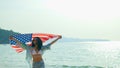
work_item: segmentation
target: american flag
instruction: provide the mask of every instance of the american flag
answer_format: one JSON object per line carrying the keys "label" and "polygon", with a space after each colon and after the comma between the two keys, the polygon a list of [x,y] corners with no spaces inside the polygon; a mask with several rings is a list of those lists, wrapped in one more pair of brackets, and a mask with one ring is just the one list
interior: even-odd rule
{"label": "american flag", "polygon": [[[32,39],[35,37],[39,37],[42,41],[43,43],[50,39],[57,37],[58,35],[51,34],[41,33],[30,33],[26,34],[17,34],[12,36],[21,42],[28,45],[31,45]],[[10,41],[11,47],[16,50],[16,52],[20,53],[21,52],[25,50],[18,45],[17,44],[15,41],[11,40]]]}

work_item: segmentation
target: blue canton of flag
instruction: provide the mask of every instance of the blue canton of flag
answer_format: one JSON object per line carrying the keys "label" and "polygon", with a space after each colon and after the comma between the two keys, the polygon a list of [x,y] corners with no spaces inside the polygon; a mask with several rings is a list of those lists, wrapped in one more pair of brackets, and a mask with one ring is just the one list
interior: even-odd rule
{"label": "blue canton of flag", "polygon": [[[31,42],[32,40],[32,34],[16,34],[18,35],[13,35],[14,39],[15,38],[22,43],[26,44],[27,42]],[[16,45],[16,42],[12,40],[10,40],[10,44],[12,45]]]}

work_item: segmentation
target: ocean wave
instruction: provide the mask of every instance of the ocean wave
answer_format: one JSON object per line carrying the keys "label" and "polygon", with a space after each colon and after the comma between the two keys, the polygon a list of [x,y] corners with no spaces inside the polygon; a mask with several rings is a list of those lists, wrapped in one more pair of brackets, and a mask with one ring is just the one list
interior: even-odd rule
{"label": "ocean wave", "polygon": [[103,68],[105,67],[97,66],[74,66],[62,65],[61,66],[55,65],[51,65],[50,68]]}
{"label": "ocean wave", "polygon": [[103,68],[105,67],[95,66],[68,66],[64,65],[61,67],[66,68]]}

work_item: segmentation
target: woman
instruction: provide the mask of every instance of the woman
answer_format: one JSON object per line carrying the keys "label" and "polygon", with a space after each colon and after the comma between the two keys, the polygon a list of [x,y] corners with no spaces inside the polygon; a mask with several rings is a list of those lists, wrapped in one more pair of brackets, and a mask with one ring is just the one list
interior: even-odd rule
{"label": "woman", "polygon": [[50,43],[46,45],[43,46],[42,40],[38,37],[33,38],[32,42],[32,46],[27,46],[27,45],[22,43],[16,39],[11,36],[10,35],[10,40],[12,40],[16,41],[18,45],[21,45],[19,46],[25,49],[26,49],[27,54],[26,52],[26,58],[30,64],[31,56],[32,58],[32,62],[33,60],[32,64],[32,68],[45,68],[44,62],[42,56],[43,52],[46,50],[50,49],[50,46],[54,43],[59,39],[62,37],[60,36],[59,36],[54,40]]}

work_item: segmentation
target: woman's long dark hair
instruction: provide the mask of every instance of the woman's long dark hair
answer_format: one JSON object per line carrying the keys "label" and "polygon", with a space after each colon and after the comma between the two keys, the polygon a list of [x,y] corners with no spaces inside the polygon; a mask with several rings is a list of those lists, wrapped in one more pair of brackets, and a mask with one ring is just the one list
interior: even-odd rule
{"label": "woman's long dark hair", "polygon": [[35,39],[37,42],[38,48],[37,46],[38,51],[41,50],[41,49],[43,45],[42,41],[39,37],[35,37],[34,39],[33,37],[32,46],[33,47],[35,47],[35,44],[33,42]]}

